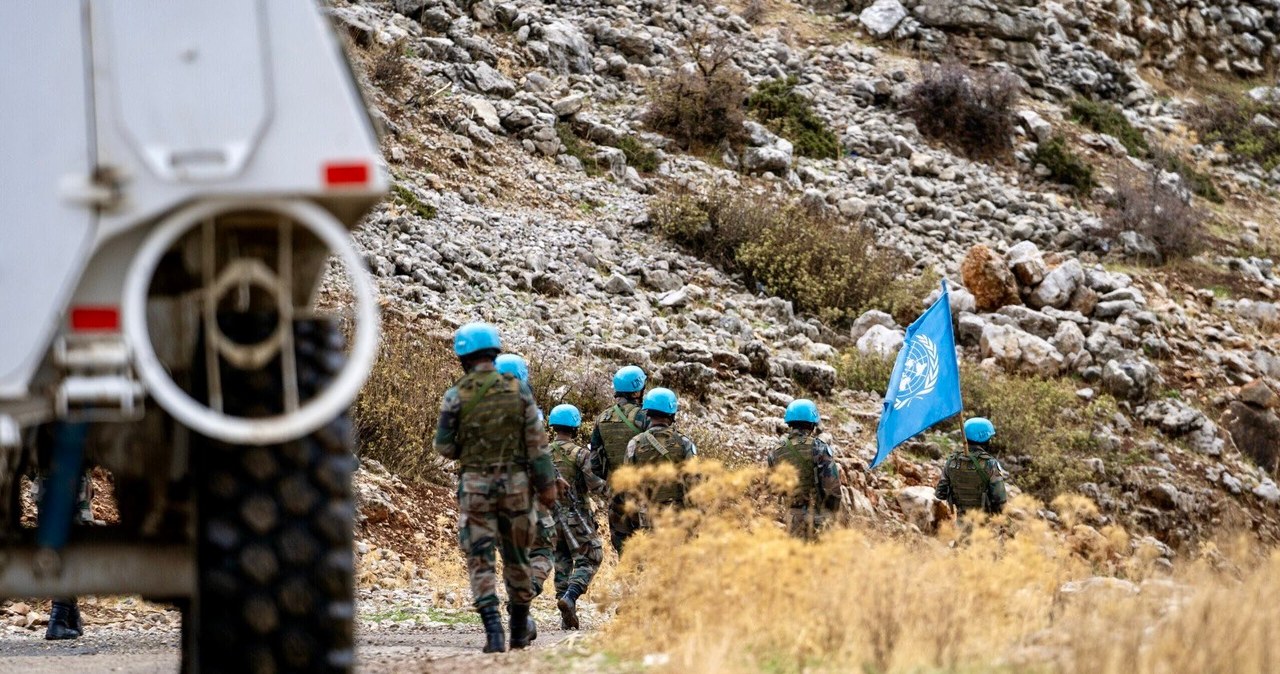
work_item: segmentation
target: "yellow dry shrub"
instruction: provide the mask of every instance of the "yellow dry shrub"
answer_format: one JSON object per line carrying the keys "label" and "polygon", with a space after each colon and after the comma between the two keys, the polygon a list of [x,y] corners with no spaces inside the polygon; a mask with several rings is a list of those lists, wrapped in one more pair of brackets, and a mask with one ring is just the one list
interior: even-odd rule
{"label": "yellow dry shrub", "polygon": [[[962,672],[1009,671],[1151,673],[1276,671],[1280,630],[1280,555],[1272,555],[1246,572],[1226,554],[1209,547],[1170,575],[1157,575],[1153,547],[1133,544],[1120,528],[1092,529],[1097,506],[1079,496],[1063,496],[1053,504],[1061,522],[1056,525],[1034,515],[1042,506],[1026,496],[1014,500],[1003,516],[973,517],[933,538],[889,536],[850,528],[828,530],[814,543],[790,538],[777,523],[777,498],[790,484],[786,474],[772,476],[759,466],[732,470],[711,462],[695,461],[681,466],[622,470],[614,476],[614,487],[642,495],[660,481],[678,478],[689,484],[687,509],[650,513],[655,527],[632,538],[616,572],[617,614],[604,630],[603,646],[623,658],[663,663],[658,669],[679,672]],[[1241,559],[1263,559],[1246,548]]]}

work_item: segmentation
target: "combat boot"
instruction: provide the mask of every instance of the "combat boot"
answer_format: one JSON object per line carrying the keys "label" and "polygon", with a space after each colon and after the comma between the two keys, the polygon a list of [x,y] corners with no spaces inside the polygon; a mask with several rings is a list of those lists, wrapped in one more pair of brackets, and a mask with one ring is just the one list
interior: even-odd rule
{"label": "combat boot", "polygon": [[68,601],[58,600],[53,601],[45,637],[46,640],[57,640],[74,639],[82,636],[82,628],[80,622],[78,608],[74,599]]}
{"label": "combat boot", "polygon": [[562,628],[576,630],[580,628],[580,625],[576,610],[576,599],[580,596],[582,589],[577,585],[570,585],[563,595],[559,598],[557,603],[561,614],[562,622]]}
{"label": "combat boot", "polygon": [[527,647],[531,640],[529,628],[529,604],[520,604],[512,602],[508,604],[511,638],[510,645],[513,650]]}
{"label": "combat boot", "polygon": [[500,653],[506,651],[505,636],[501,623],[501,616],[497,606],[487,606],[479,610],[486,636],[486,644],[482,652],[489,653]]}

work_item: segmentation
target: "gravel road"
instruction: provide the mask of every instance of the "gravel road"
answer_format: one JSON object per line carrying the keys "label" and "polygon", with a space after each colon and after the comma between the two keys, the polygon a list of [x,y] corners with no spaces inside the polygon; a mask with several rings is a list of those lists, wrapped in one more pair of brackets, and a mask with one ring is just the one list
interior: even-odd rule
{"label": "gravel road", "polygon": [[[0,635],[0,674],[65,674],[69,672],[106,672],[136,674],[155,674],[176,672],[179,664],[179,637],[176,631],[147,633],[130,630],[95,629],[76,641],[47,643],[39,632]],[[483,640],[479,626],[470,626],[464,630],[452,629],[366,633],[359,636],[359,672],[524,672],[536,668],[533,662],[543,651],[554,647],[572,633],[555,630],[541,630],[531,652],[492,656],[476,652]]]}

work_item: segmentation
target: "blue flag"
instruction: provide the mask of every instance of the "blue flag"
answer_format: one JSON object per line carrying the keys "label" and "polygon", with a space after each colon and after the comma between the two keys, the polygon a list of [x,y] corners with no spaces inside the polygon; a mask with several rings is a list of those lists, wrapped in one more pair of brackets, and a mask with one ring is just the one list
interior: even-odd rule
{"label": "blue flag", "polygon": [[909,326],[888,385],[877,433],[877,453],[871,467],[879,466],[894,448],[934,425],[962,411],[959,374],[947,285],[944,279],[940,297],[914,322]]}

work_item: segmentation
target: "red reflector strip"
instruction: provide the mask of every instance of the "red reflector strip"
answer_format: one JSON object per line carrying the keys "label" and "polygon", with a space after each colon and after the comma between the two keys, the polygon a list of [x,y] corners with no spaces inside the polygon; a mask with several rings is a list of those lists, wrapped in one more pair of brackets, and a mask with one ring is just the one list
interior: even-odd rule
{"label": "red reflector strip", "polygon": [[340,186],[363,185],[368,183],[370,179],[370,166],[366,163],[332,163],[324,166],[324,176],[325,184],[329,186]]}
{"label": "red reflector strip", "polygon": [[120,327],[119,312],[115,307],[86,306],[72,308],[70,312],[70,325],[73,331],[118,331]]}

